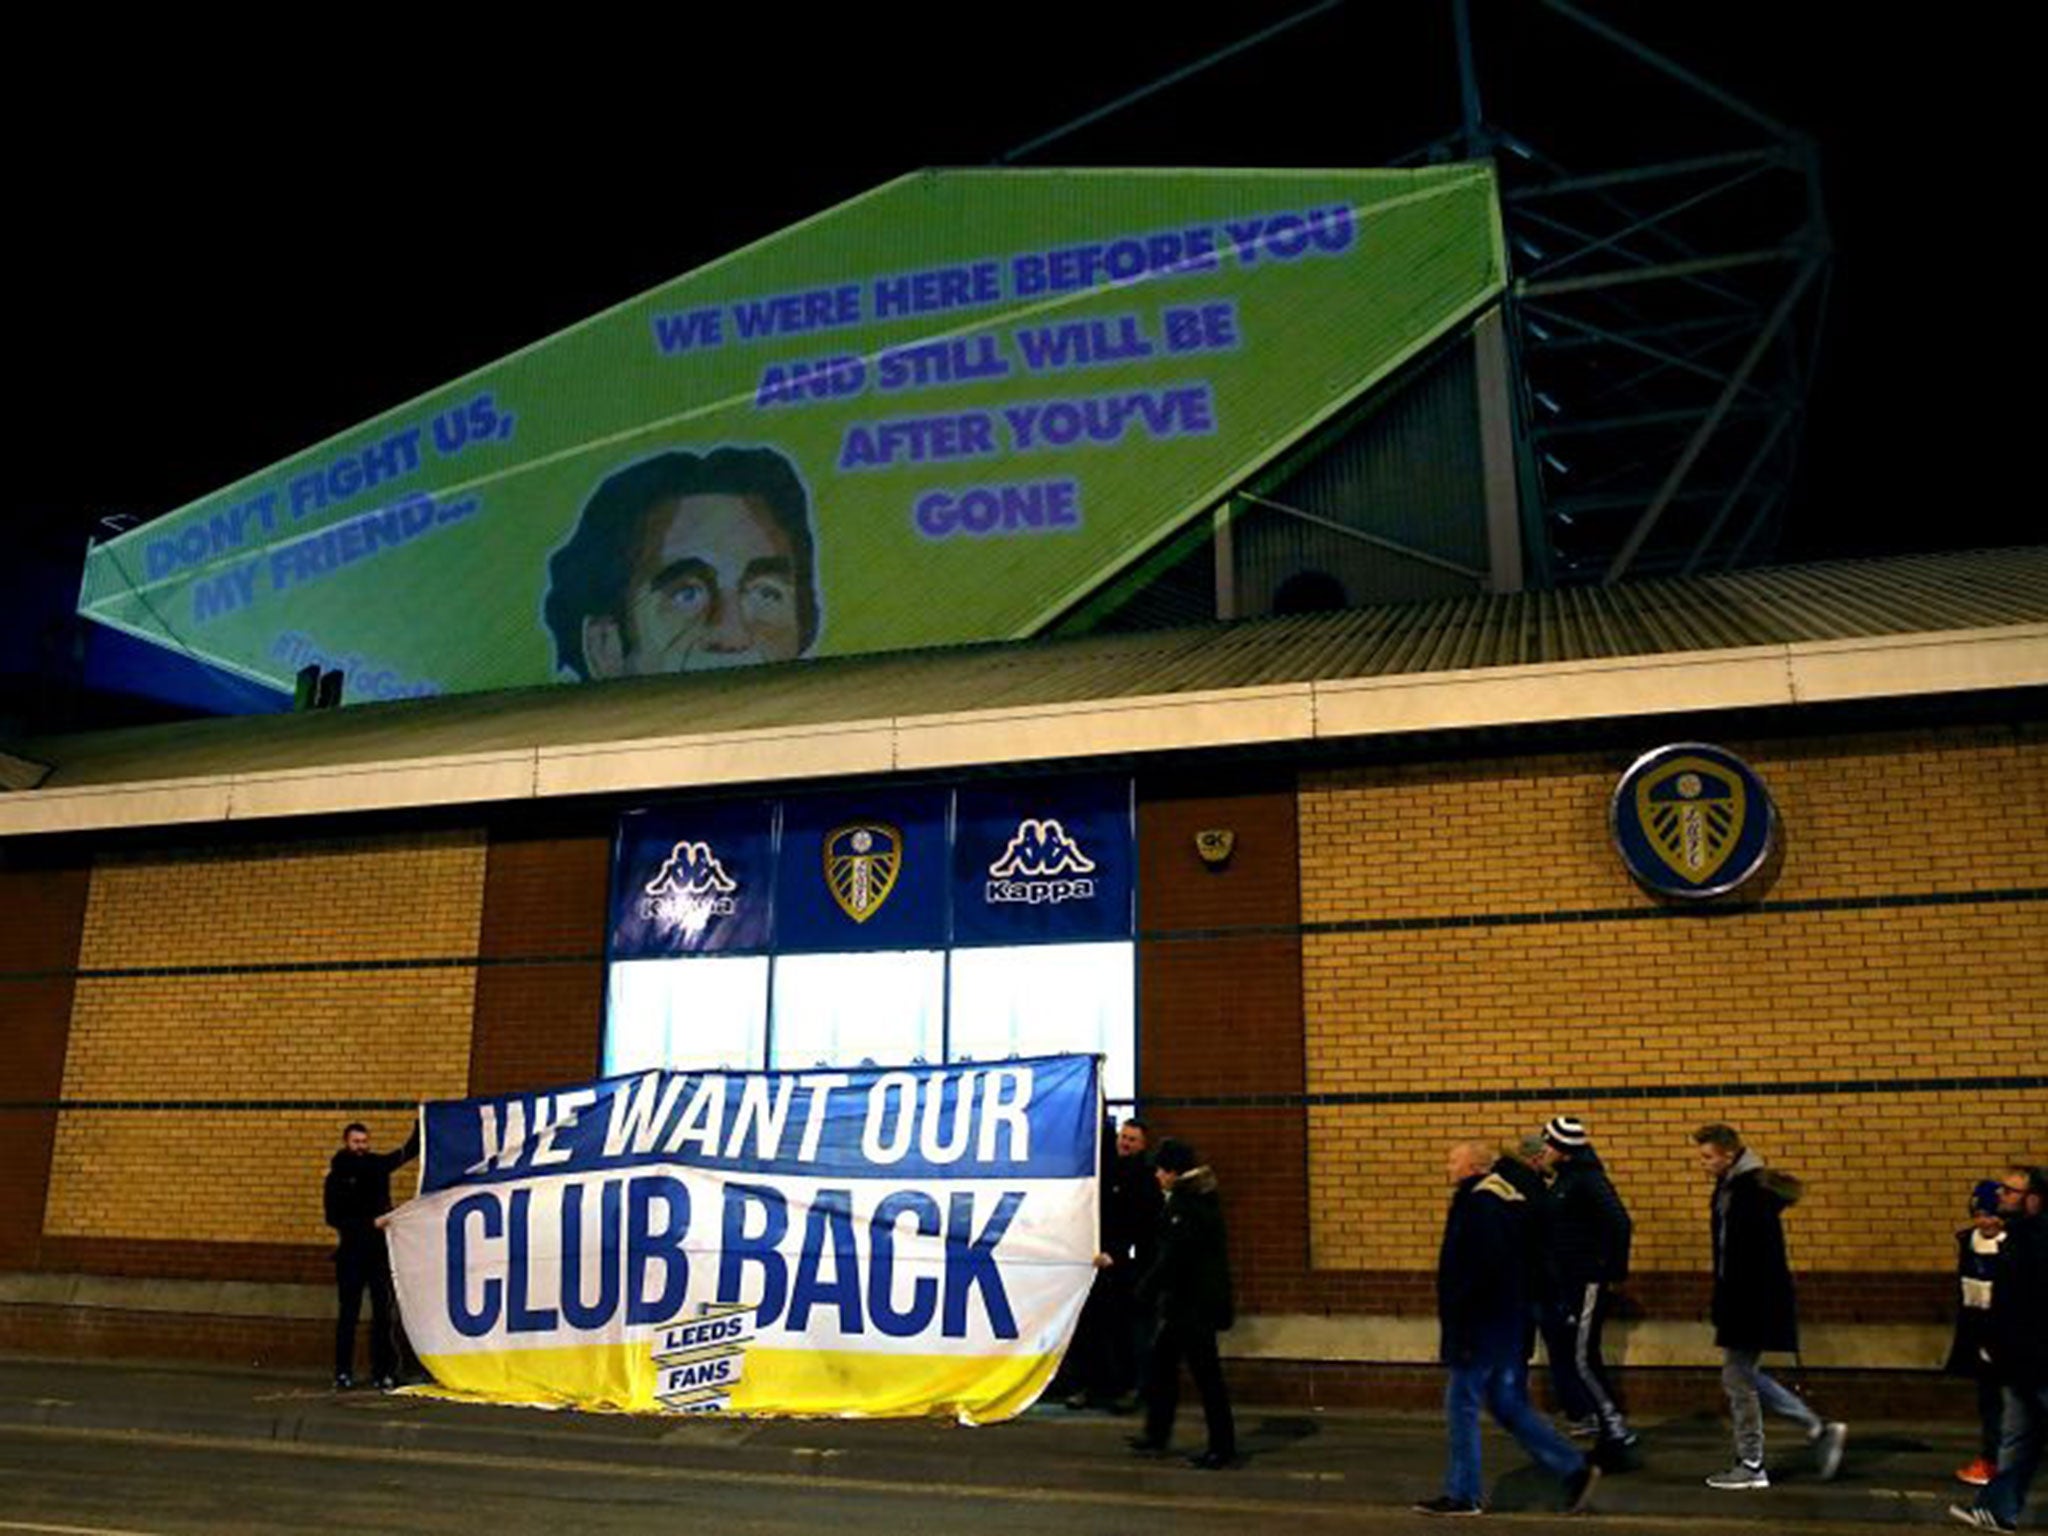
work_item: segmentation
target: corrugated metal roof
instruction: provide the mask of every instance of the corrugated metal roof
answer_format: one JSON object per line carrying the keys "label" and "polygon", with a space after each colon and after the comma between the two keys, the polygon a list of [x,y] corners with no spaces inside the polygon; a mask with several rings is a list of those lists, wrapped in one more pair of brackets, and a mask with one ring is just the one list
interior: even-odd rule
{"label": "corrugated metal roof", "polygon": [[215,719],[29,741],[16,750],[54,768],[45,789],[347,766],[577,744],[629,742],[691,735],[1174,695],[1295,683],[1375,678],[2048,623],[2048,546],[1770,569],[1595,588],[1465,598],[1159,631],[800,662],[761,668],[406,701],[295,715]]}

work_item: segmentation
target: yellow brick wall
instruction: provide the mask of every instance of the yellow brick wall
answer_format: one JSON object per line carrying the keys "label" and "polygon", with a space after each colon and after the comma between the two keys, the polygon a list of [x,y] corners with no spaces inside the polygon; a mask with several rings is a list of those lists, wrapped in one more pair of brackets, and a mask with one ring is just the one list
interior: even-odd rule
{"label": "yellow brick wall", "polygon": [[[480,832],[408,834],[270,846],[106,856],[95,868],[87,906],[64,1077],[64,1101],[140,1106],[66,1110],[57,1128],[44,1230],[52,1236],[281,1243],[324,1242],[320,1180],[349,1110],[291,1108],[184,1110],[150,1107],[194,1099],[253,1105],[456,1097],[466,1091],[475,965],[341,969],[290,967],[475,956],[486,849]],[[396,1145],[409,1127],[404,1112],[364,1114],[378,1146]],[[214,974],[136,975],[146,968],[223,967]]]}
{"label": "yellow brick wall", "polygon": [[[2048,1056],[2048,902],[1990,903],[1306,935],[1302,957],[1310,1093],[1709,1085],[2029,1074]],[[1637,1219],[1637,1264],[1643,1269],[1697,1269],[1705,1263],[1704,1192],[1688,1133],[1707,1120],[1734,1122],[1767,1159],[1807,1178],[1810,1193],[1790,1223],[1796,1264],[1810,1270],[1944,1270],[1968,1186],[2014,1157],[2048,1158],[2048,1093],[1889,1092],[1336,1106],[1310,1111],[1311,1262],[1318,1269],[1428,1269],[1441,1219],[1443,1148],[1456,1135],[1519,1135],[1560,1110],[1584,1116]],[[1563,755],[1538,759],[1331,771],[1302,779],[1302,909],[1309,924],[1658,907],[1627,879],[1607,837],[1607,803],[1624,757]],[[2048,886],[2048,747],[2037,734],[1987,730],[1796,743],[1726,741],[1765,778],[1783,815],[1784,857],[1765,896],[1774,902]]]}

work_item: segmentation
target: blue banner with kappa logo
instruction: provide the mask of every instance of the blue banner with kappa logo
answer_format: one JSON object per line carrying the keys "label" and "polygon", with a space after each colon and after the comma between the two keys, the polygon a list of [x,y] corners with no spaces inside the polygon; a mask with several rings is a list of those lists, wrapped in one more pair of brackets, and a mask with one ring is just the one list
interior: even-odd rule
{"label": "blue banner with kappa logo", "polygon": [[629,812],[621,818],[614,860],[609,952],[613,961],[765,949],[772,938],[775,808],[772,800],[661,807]]}
{"label": "blue banner with kappa logo", "polygon": [[1135,839],[1131,782],[1126,778],[1063,778],[987,784],[646,808],[622,816],[614,865],[609,957],[615,961],[717,953],[905,950],[1127,939],[1134,933]]}
{"label": "blue banner with kappa logo", "polygon": [[1059,1364],[1093,1279],[1101,1090],[1094,1058],[1063,1056],[972,1066],[769,1073],[651,1072],[544,1092],[425,1105],[420,1195],[391,1217],[392,1264],[412,1344],[446,1392],[493,1400],[657,1411],[878,1415],[950,1413],[973,1423],[1008,1417],[1031,1404]]}
{"label": "blue banner with kappa logo", "polygon": [[957,794],[954,852],[954,937],[962,946],[1128,938],[1133,931],[1133,815],[1130,782],[1123,778],[961,787]]}

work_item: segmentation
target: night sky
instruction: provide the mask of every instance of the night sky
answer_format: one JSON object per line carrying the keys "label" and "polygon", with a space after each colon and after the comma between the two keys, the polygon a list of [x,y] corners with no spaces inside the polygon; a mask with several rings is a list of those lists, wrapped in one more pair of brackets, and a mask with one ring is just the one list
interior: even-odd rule
{"label": "night sky", "polygon": [[[509,24],[475,12],[448,23],[351,21],[308,43],[149,22],[109,40],[90,19],[15,62],[11,348],[20,423],[7,492],[7,519],[25,553],[10,585],[47,584],[106,515],[154,516],[762,235],[920,165],[977,165],[1286,15],[1303,3],[1147,8],[1056,2],[997,7],[902,7],[701,22],[694,7],[630,26]],[[1590,3],[1587,8],[1819,140],[1837,257],[1828,329],[1800,481],[1780,559],[2039,539],[2039,503],[2018,466],[2038,281],[2027,226],[2042,177],[2018,125],[2023,49],[1990,31],[1914,31],[1819,3]],[[1455,125],[1457,96],[1447,0],[1354,0],[1200,78],[1028,158],[1035,165],[1377,165]],[[1724,118],[1528,0],[1476,0],[1489,101],[1516,130],[1587,171],[1631,164],[1702,134],[1725,146]]]}

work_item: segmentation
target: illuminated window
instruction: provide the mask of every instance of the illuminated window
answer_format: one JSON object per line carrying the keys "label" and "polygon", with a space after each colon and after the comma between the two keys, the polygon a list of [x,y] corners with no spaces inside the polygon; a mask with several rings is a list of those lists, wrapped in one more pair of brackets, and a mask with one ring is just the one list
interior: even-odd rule
{"label": "illuminated window", "polygon": [[938,1062],[942,1054],[944,999],[944,955],[937,951],[888,951],[871,953],[784,955],[775,968],[771,1066],[779,1068],[905,1064],[919,1061]]}
{"label": "illuminated window", "polygon": [[757,1069],[764,1067],[769,963],[763,956],[617,961],[610,966],[604,1073],[609,1076],[659,1067]]}
{"label": "illuminated window", "polygon": [[958,949],[952,952],[948,1058],[954,1061],[981,1061],[1069,1052],[1103,1054],[1105,1097],[1125,1101],[1135,1095],[1135,1027],[1134,946],[1127,942]]}

